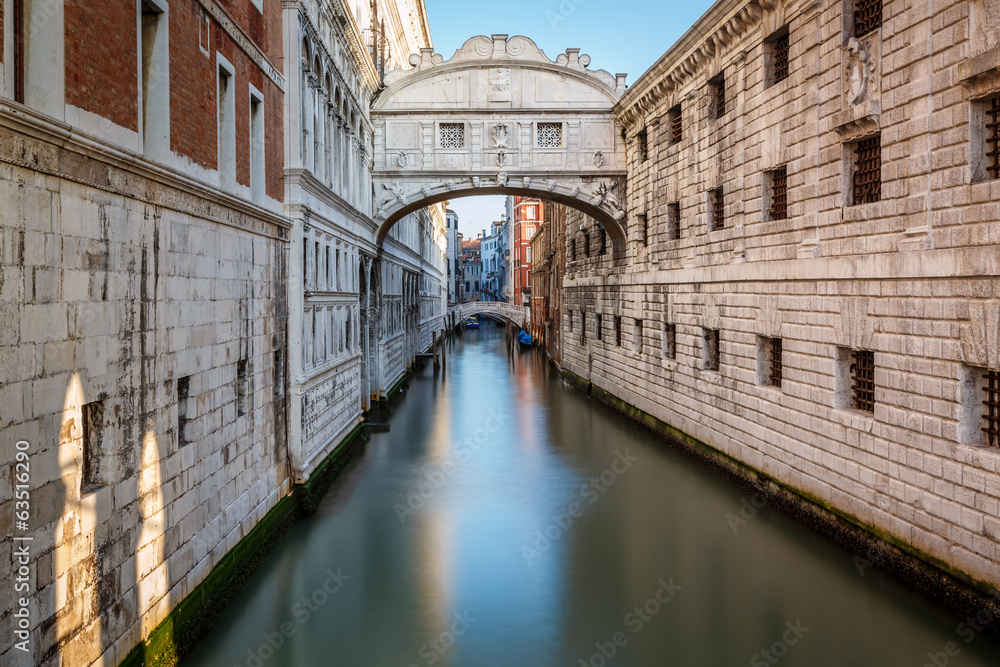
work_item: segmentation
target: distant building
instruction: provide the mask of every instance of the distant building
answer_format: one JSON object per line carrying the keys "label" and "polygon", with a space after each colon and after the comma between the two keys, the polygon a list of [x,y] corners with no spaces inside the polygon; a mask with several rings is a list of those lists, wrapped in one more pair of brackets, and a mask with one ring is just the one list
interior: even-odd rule
{"label": "distant building", "polygon": [[462,252],[461,248],[462,236],[458,231],[459,216],[455,211],[448,209],[446,215],[446,227],[447,249],[446,253],[448,293],[448,303],[456,303],[461,301],[463,276],[461,264]]}
{"label": "distant building", "polygon": [[504,215],[499,221],[494,221],[491,225],[490,235],[483,237],[482,250],[484,297],[489,300],[500,301],[507,301],[505,289],[509,282],[509,257],[508,253],[509,245],[509,226]]}
{"label": "distant building", "polygon": [[463,284],[464,288],[463,301],[479,301],[482,297],[482,234],[478,234],[475,240],[463,241],[462,246],[463,251],[461,261],[463,273]]}
{"label": "distant building", "polygon": [[566,208],[562,205],[545,202],[542,216],[544,221],[530,240],[532,262],[531,271],[531,291],[530,295],[532,334],[544,347],[549,357],[557,364],[561,364],[561,337],[560,332],[562,283],[566,265],[565,239],[566,233]]}
{"label": "distant building", "polygon": [[518,197],[509,197],[508,202],[508,209],[512,225],[511,234],[511,268],[513,292],[512,303],[523,304],[527,302],[531,293],[530,275],[531,265],[531,251],[530,240],[543,220],[542,212],[543,206],[541,199]]}

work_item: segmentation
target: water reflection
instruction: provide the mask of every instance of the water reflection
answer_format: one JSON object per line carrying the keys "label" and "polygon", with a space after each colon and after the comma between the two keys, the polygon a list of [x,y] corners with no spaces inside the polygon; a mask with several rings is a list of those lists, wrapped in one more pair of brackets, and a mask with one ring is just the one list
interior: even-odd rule
{"label": "water reflection", "polygon": [[[740,513],[742,492],[562,385],[533,353],[508,354],[501,330],[488,326],[448,343],[446,372],[422,371],[392,416],[392,432],[375,434],[364,453],[334,485],[315,517],[296,526],[187,663],[193,665],[524,665],[528,666],[629,665],[725,666],[730,665],[923,665],[950,641],[960,642],[961,651],[948,665],[1000,665],[1000,651],[981,636],[968,644],[954,632],[959,620],[870,569],[860,577],[850,554],[765,506],[735,529],[726,516]],[[338,572],[344,579],[333,593],[316,595]]]}

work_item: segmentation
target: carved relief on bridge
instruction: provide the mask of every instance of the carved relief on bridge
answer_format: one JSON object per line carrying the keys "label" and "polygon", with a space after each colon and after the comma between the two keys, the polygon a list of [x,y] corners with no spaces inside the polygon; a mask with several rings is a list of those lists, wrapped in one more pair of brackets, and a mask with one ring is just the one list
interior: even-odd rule
{"label": "carved relief on bridge", "polygon": [[392,71],[372,108],[377,222],[391,221],[417,202],[441,201],[451,197],[502,190],[510,194],[547,197],[575,205],[610,222],[625,218],[623,197],[614,185],[625,178],[625,147],[612,109],[625,91],[625,76],[589,69],[590,58],[573,48],[550,60],[530,39],[520,36],[472,37],[449,60],[427,48],[409,58],[413,69]]}

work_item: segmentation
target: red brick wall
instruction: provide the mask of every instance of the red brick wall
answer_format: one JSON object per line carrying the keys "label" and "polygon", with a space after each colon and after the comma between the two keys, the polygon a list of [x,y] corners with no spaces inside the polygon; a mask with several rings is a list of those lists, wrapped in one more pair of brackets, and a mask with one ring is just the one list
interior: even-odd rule
{"label": "red brick wall", "polygon": [[67,103],[100,115],[124,127],[138,132],[137,32],[137,8],[134,0],[65,0],[65,86]]}
{"label": "red brick wall", "polygon": [[[236,178],[240,184],[249,185],[250,176],[249,169],[249,84],[253,84],[265,96],[266,193],[279,201],[283,198],[283,94],[243,51],[230,39],[221,26],[211,19],[211,36],[207,56],[199,47],[200,12],[198,3],[190,1],[171,5],[170,21],[171,81],[171,149],[210,169],[217,169],[217,77],[216,52],[221,53],[235,68],[236,112]],[[249,0],[229,0],[222,4],[236,23],[246,30],[248,20],[246,6],[242,15],[233,8],[245,4],[254,12],[258,12]],[[280,29],[265,22],[264,32],[272,34],[280,47]],[[275,17],[280,23],[280,0],[267,0],[266,10],[276,8]],[[275,57],[271,63],[281,63]]]}

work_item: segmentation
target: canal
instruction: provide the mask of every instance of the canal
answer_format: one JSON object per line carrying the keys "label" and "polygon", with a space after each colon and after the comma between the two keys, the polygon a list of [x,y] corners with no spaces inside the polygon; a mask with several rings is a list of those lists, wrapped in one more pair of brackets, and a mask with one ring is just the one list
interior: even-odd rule
{"label": "canal", "polygon": [[703,666],[756,665],[847,666],[1000,666],[1000,647],[915,592],[856,561],[851,553],[745,494],[741,490],[567,387],[531,352],[507,356],[502,329],[487,326],[450,342],[445,372],[419,371],[391,417],[391,432],[374,434],[362,453],[335,482],[316,514],[291,530],[184,664],[203,667],[306,665],[385,666]]}

